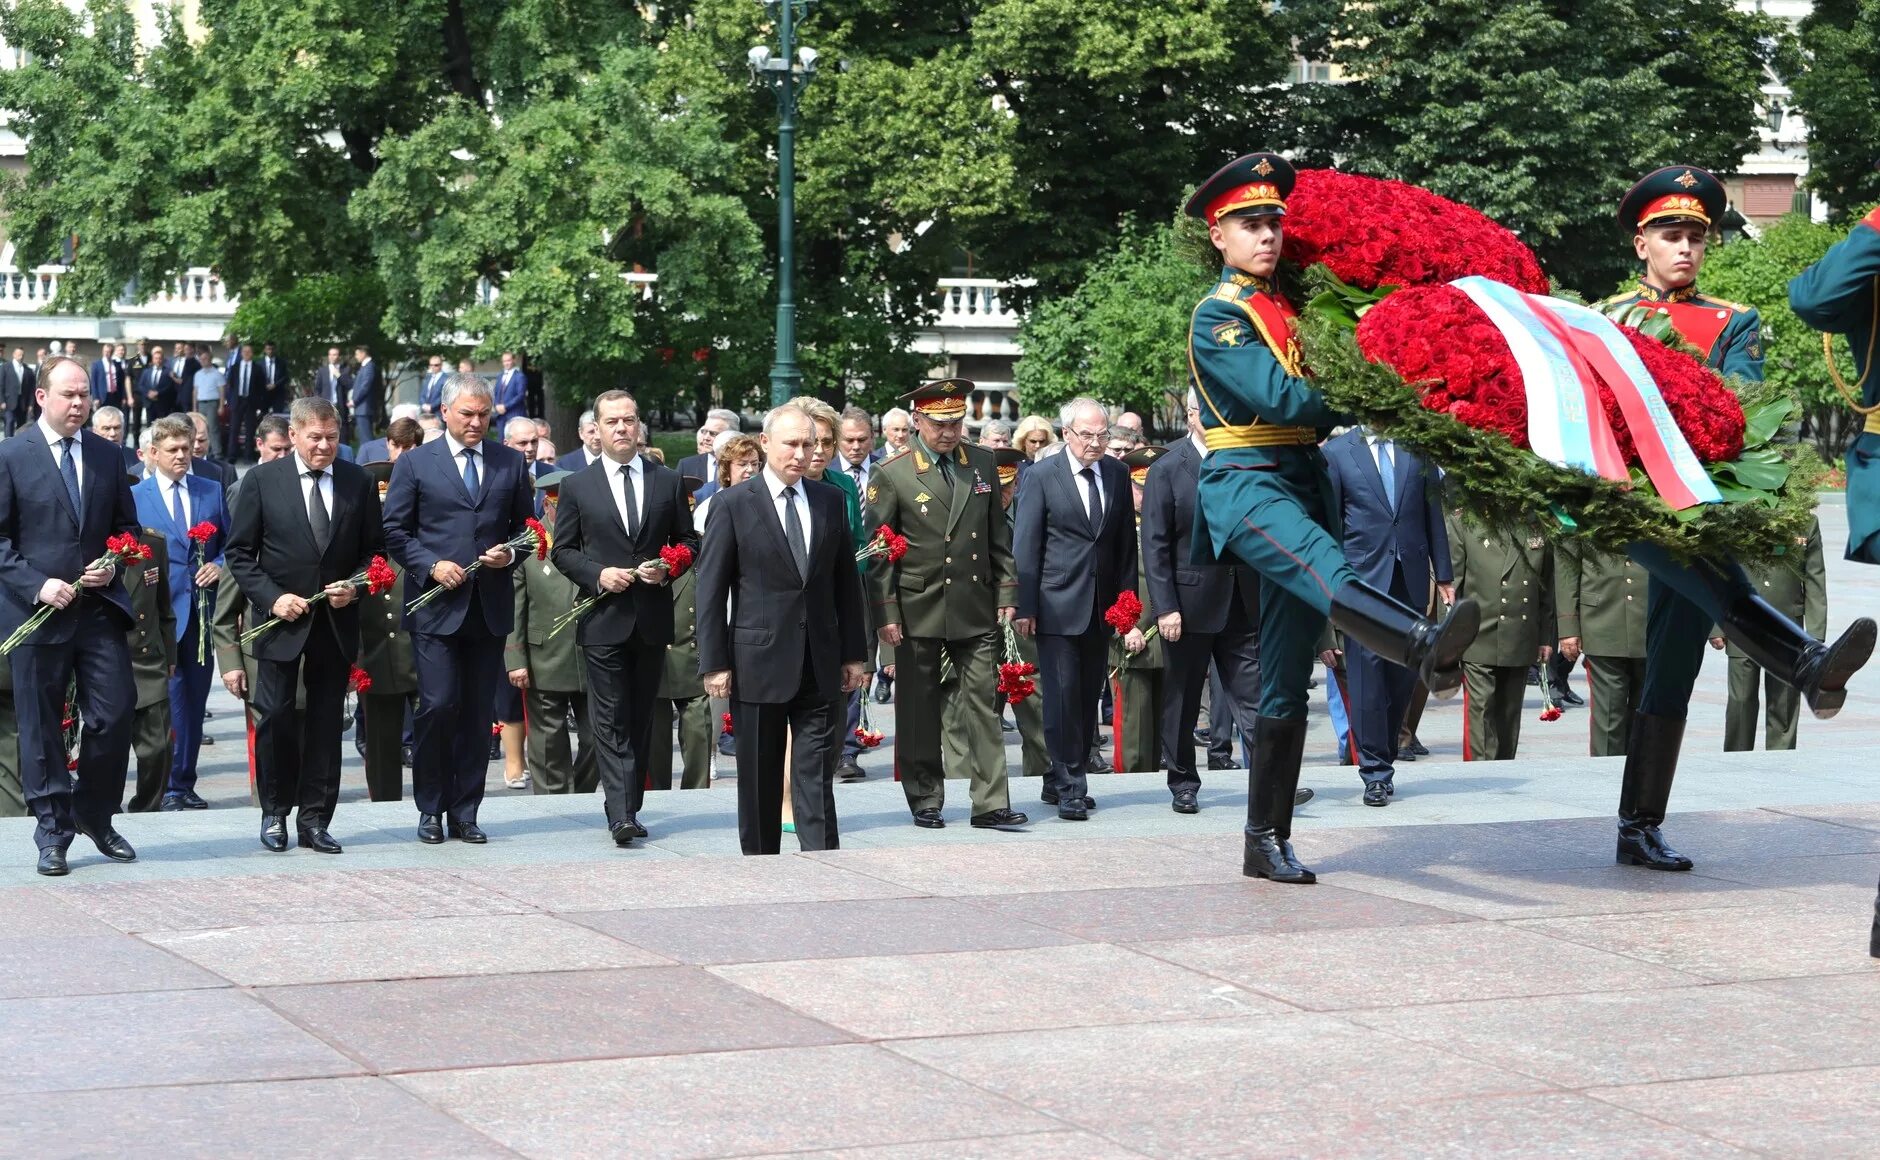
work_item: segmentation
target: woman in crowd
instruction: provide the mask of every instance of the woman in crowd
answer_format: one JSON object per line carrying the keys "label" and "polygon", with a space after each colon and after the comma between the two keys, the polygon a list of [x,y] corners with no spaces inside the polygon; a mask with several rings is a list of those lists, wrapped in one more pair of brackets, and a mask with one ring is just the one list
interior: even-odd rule
{"label": "woman in crowd", "polygon": [[1029,415],[1020,420],[1014,432],[1012,445],[1024,452],[1028,459],[1036,460],[1044,448],[1058,442],[1049,421],[1041,416]]}

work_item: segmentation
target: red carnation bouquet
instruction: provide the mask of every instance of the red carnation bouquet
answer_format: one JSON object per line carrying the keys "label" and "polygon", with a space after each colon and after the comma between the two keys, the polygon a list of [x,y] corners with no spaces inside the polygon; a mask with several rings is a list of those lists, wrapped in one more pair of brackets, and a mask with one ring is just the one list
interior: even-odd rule
{"label": "red carnation bouquet", "polygon": [[1017,705],[1035,693],[1037,688],[1034,678],[1038,670],[1034,664],[1023,661],[1019,653],[1016,634],[1009,620],[1002,620],[1001,624],[1004,646],[1004,661],[998,667],[997,691],[1007,704]]}
{"label": "red carnation bouquet", "polygon": [[908,542],[905,536],[896,533],[889,525],[882,524],[870,540],[856,555],[855,560],[859,564],[878,558],[884,558],[891,563],[898,562],[905,554],[908,548]]}
{"label": "red carnation bouquet", "polygon": [[[151,551],[132,533],[121,533],[107,538],[105,553],[86,568],[86,572],[146,561],[151,558]],[[57,610],[51,605],[41,604],[23,624],[0,645],[0,656],[6,656],[26,640]],[[82,578],[71,582],[75,588],[81,584]]]}
{"label": "red carnation bouquet", "polygon": [[[861,723],[854,731],[854,735],[859,745],[866,750],[879,747],[885,738],[885,734],[870,728],[867,710],[867,697],[862,697]],[[729,733],[728,714],[726,714],[727,720],[726,732]]]}
{"label": "red carnation bouquet", "polygon": [[373,683],[369,673],[361,667],[353,666],[350,671],[348,684],[349,690],[356,694],[362,694],[370,690]]}
{"label": "red carnation bouquet", "polygon": [[[211,589],[197,585],[196,598],[198,625],[198,664],[206,664],[208,659],[208,626],[211,619],[209,603]],[[207,543],[215,536],[219,529],[213,522],[204,520],[197,523],[188,530],[187,536],[190,541],[193,560],[198,571],[206,562]]]}
{"label": "red carnation bouquet", "polygon": [[721,734],[725,736],[733,736],[733,720],[731,712],[725,712],[721,717]]}
{"label": "red carnation bouquet", "polygon": [[[546,640],[550,640],[570,626],[578,622],[601,601],[614,593],[602,591],[576,602],[567,613],[560,617],[552,624]],[[677,578],[691,567],[694,557],[690,548],[681,544],[664,546],[659,551],[659,561],[665,568],[668,580]]]}
{"label": "red carnation bouquet", "polygon": [[1135,590],[1124,590],[1118,594],[1113,604],[1104,614],[1104,620],[1120,635],[1125,635],[1136,626],[1142,612],[1142,603]]}
{"label": "red carnation bouquet", "polygon": [[[371,595],[378,595],[390,589],[396,581],[397,573],[384,556],[373,556],[364,570],[350,577],[344,582],[356,588],[364,588]],[[240,643],[244,648],[286,622],[281,617],[272,617],[244,633],[240,638]],[[328,592],[323,588],[319,592],[304,598],[310,606],[327,598]]]}
{"label": "red carnation bouquet", "polygon": [[[533,553],[537,559],[546,559],[551,537],[544,525],[537,519],[529,518],[524,521],[524,530],[502,545],[518,556],[523,553]],[[449,591],[440,584],[435,584],[407,606],[406,612],[413,612],[433,602]],[[480,557],[464,567],[464,582],[484,566]]]}
{"label": "red carnation bouquet", "polygon": [[659,557],[666,567],[669,579],[675,579],[690,568],[694,560],[693,553],[687,545],[666,545],[659,550]]}

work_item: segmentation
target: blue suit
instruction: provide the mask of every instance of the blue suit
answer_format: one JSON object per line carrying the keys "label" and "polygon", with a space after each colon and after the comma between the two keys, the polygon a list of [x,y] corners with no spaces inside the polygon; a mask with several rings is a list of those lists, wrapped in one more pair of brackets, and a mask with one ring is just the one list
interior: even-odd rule
{"label": "blue suit", "polygon": [[436,414],[442,411],[442,397],[443,387],[450,376],[445,371],[432,374],[427,374],[421,384],[419,404],[424,414]]}
{"label": "blue suit", "polygon": [[378,367],[376,361],[369,359],[357,369],[353,377],[350,402],[355,425],[356,442],[363,443],[371,437],[379,406],[378,394],[379,390]]}
{"label": "blue suit", "polygon": [[[414,798],[421,815],[447,815],[453,823],[474,822],[483,796],[491,709],[502,672],[502,650],[514,622],[512,563],[508,568],[481,567],[464,584],[421,609],[406,612],[405,623],[412,636],[420,708],[415,717],[413,778]],[[520,452],[486,440],[479,445],[478,486],[473,496],[447,436],[419,446],[395,460],[384,504],[386,548],[406,570],[405,597],[407,604],[434,586],[430,572],[442,560],[468,567],[484,552],[519,535],[532,514],[535,493]]]}
{"label": "blue suit", "polygon": [[[79,590],[79,598],[51,617],[8,657],[14,683],[23,796],[38,821],[38,847],[68,847],[78,826],[100,837],[108,833],[123,796],[135,692],[126,633],[135,622],[121,577],[106,586]],[[139,531],[135,509],[118,447],[95,433],[82,432],[74,452],[82,466],[79,507],[76,512],[40,423],[34,423],[0,445],[0,638],[15,632],[33,612],[46,580],[74,581],[104,553],[109,536]],[[67,685],[73,681],[83,725],[76,783],[67,766],[62,724]]]}
{"label": "blue suit", "polygon": [[[106,405],[124,407],[127,397],[126,385],[127,373],[123,365],[114,360],[98,359],[91,363],[89,371],[90,393],[94,408]],[[115,376],[115,385],[109,380]]]}
{"label": "blue suit", "polygon": [[525,413],[525,403],[528,377],[520,367],[498,374],[492,386],[493,404],[500,409],[496,412],[505,419]]}
{"label": "blue suit", "polygon": [[358,448],[355,461],[363,465],[390,461],[388,440],[384,438],[374,438],[361,443]]}
{"label": "blue suit", "polygon": [[[1324,452],[1332,489],[1334,521],[1342,521],[1344,555],[1361,580],[1419,610],[1429,608],[1431,579],[1448,584],[1452,578],[1449,546],[1434,475],[1409,450],[1390,444],[1394,464],[1388,489],[1363,431],[1355,428],[1326,442]],[[1397,739],[1417,680],[1415,672],[1381,657],[1349,638],[1344,645],[1350,702],[1344,707],[1359,749],[1360,776],[1366,781],[1390,781],[1397,752]]]}
{"label": "blue suit", "polygon": [[[231,525],[222,485],[199,475],[184,475],[188,502],[187,523],[178,523],[166,500],[160,477],[151,474],[131,489],[139,520],[144,526],[163,533],[172,566],[169,570],[169,597],[175,616],[177,636],[176,667],[169,680],[172,723],[172,756],[166,796],[195,788],[207,696],[215,668],[213,649],[200,650],[200,635],[209,631],[214,619],[215,588],[206,591],[206,607],[200,607],[193,575],[202,562],[224,566],[224,549]],[[188,536],[189,527],[206,521],[215,524],[216,531],[199,552]]]}

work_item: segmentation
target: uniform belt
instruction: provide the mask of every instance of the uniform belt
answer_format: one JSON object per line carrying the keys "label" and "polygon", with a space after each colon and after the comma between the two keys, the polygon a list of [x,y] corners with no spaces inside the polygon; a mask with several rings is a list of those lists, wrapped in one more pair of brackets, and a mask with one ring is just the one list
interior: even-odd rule
{"label": "uniform belt", "polygon": [[1875,412],[1867,415],[1865,421],[1864,432],[1870,434],[1880,434],[1880,412]]}
{"label": "uniform belt", "polygon": [[1279,426],[1262,423],[1245,425],[1233,425],[1203,429],[1204,442],[1209,451],[1233,448],[1278,446],[1312,446],[1318,443],[1316,430],[1309,427]]}

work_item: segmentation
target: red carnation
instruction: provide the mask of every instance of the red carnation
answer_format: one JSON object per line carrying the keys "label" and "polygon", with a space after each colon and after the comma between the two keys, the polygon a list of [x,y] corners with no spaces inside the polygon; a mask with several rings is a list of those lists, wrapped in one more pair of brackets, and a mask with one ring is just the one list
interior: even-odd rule
{"label": "red carnation", "polygon": [[684,573],[693,563],[693,554],[686,545],[670,545],[661,548],[659,555],[667,566],[669,577],[675,578]]}
{"label": "red carnation", "polygon": [[1125,590],[1119,594],[1111,607],[1104,615],[1105,621],[1111,625],[1119,635],[1125,635],[1136,627],[1142,612],[1142,605],[1140,599],[1134,590]]}
{"label": "red carnation", "polygon": [[998,665],[997,693],[1009,704],[1016,705],[1036,692],[1036,683],[1029,679],[1037,673],[1036,665],[1025,662],[1008,662]]}
{"label": "red carnation", "polygon": [[199,544],[206,544],[216,533],[218,529],[214,523],[209,521],[202,521],[188,529],[187,538]]}
{"label": "red carnation", "polygon": [[857,727],[854,731],[854,735],[861,746],[868,749],[876,748],[881,744],[885,737],[884,733],[877,731],[872,731],[863,727]]}
{"label": "red carnation", "polygon": [[393,586],[397,578],[396,572],[383,555],[373,556],[364,574],[369,594],[376,595],[388,590]]}
{"label": "red carnation", "polygon": [[495,738],[500,737],[502,732],[502,725],[499,721],[491,724],[490,733],[490,737]]}
{"label": "red carnation", "polygon": [[722,715],[721,724],[721,733],[726,736],[733,736],[733,722],[731,713],[727,712]]}
{"label": "red carnation", "polygon": [[533,518],[525,519],[525,527],[529,533],[533,533],[533,546],[537,559],[546,559],[549,543],[549,535],[546,528],[540,521]]}
{"label": "red carnation", "polygon": [[362,668],[355,666],[351,668],[349,676],[349,688],[356,693],[364,693],[372,687],[372,680],[369,674]]}
{"label": "red carnation", "polygon": [[107,538],[107,552],[121,563],[134,563],[149,559],[151,555],[150,549],[143,544],[135,535],[128,533],[122,533]]}

